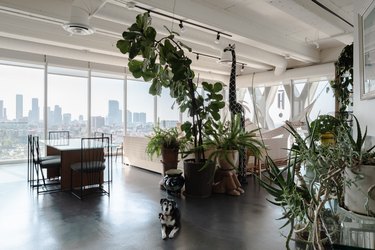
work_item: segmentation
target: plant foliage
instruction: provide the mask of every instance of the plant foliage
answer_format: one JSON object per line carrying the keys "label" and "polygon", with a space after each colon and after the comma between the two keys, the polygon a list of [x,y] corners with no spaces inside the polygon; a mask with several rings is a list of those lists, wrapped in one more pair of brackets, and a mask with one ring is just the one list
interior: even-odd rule
{"label": "plant foliage", "polygon": [[193,138],[194,143],[193,147],[196,161],[200,161],[204,160],[202,134],[202,130],[206,123],[219,120],[220,116],[219,112],[225,105],[222,94],[222,83],[218,82],[211,84],[203,81],[202,86],[205,92],[205,97],[197,92],[197,85],[193,83],[194,73],[190,66],[192,62],[185,54],[184,50],[192,50],[181,42],[177,40],[178,34],[167,29],[168,35],[158,39],[156,30],[151,25],[151,19],[148,12],[137,16],[135,21],[122,35],[123,38],[117,42],[117,46],[122,53],[128,55],[129,62],[128,65],[130,72],[137,78],[143,78],[143,80],[152,82],[149,93],[153,95],[160,95],[163,87],[170,89],[170,96],[174,98],[179,107],[181,112],[188,112],[192,118],[192,122],[185,122],[181,127],[185,133],[187,138]]}

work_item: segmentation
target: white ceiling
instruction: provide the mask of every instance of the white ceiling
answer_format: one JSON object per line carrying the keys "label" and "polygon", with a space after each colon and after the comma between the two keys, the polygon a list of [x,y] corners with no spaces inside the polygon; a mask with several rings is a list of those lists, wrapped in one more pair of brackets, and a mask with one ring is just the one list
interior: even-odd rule
{"label": "white ceiling", "polygon": [[[219,57],[222,50],[230,43],[236,43],[237,62],[246,64],[243,74],[287,68],[298,67],[332,61],[344,45],[353,42],[353,6],[354,0],[185,0],[140,0],[134,2],[138,6],[160,12],[231,35],[231,38],[221,34],[220,44],[214,44],[217,33],[186,24],[186,31],[182,33],[180,39],[198,53]],[[124,0],[0,0],[0,48],[42,53],[49,55],[74,58],[74,54],[79,55],[90,55],[89,60],[127,65],[124,56],[116,48],[116,41],[121,38],[121,33],[135,20],[135,16],[144,11],[137,7],[128,9]],[[72,4],[85,8],[90,14],[90,25],[97,29],[94,34],[87,36],[70,35],[61,25],[70,21]],[[227,76],[230,72],[230,65],[218,64],[216,59],[201,55],[197,61],[195,54],[189,54],[193,61],[193,70],[210,74]],[[164,25],[179,33],[178,21],[151,13],[153,22],[159,33],[165,33]],[[345,21],[319,6],[316,2],[321,4],[345,20]],[[28,46],[18,40],[25,40],[31,42]],[[67,53],[68,49],[72,49],[71,53]]]}

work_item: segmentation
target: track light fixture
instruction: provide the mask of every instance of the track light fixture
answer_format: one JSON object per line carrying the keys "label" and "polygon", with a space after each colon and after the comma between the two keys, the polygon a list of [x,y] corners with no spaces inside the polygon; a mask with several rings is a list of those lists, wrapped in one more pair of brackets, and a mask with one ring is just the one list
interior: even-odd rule
{"label": "track light fixture", "polygon": [[181,33],[185,32],[185,28],[181,19],[179,25]]}
{"label": "track light fixture", "polygon": [[219,44],[220,42],[220,32],[218,32],[216,38],[215,42],[214,40],[215,44]]}
{"label": "track light fixture", "polygon": [[[186,24],[210,31],[216,33],[217,31],[217,40],[216,38],[215,43],[217,43],[216,40],[219,41],[220,37],[220,34],[228,37],[232,37],[232,35],[224,32],[222,32],[200,24],[186,20],[183,21]],[[180,29],[182,25],[183,26],[181,18],[176,17],[163,13],[153,10],[135,4],[134,7],[148,12],[150,14],[157,14],[157,15],[172,19],[172,20],[176,20],[180,21]],[[122,4],[123,0],[115,0],[113,1],[121,2]]]}
{"label": "track light fixture", "polygon": [[243,72],[245,67],[245,66],[246,65],[242,64],[240,72]]}
{"label": "track light fixture", "polygon": [[199,60],[199,53],[197,53],[196,56],[196,60]]}

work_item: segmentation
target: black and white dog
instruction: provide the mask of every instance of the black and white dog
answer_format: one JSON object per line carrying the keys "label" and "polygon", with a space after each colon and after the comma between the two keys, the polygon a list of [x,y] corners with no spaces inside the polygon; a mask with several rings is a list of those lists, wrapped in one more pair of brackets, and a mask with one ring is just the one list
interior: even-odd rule
{"label": "black and white dog", "polygon": [[175,201],[164,198],[163,197],[160,201],[160,202],[162,213],[159,213],[159,217],[161,224],[161,229],[162,239],[166,239],[167,237],[167,230],[171,229],[170,230],[168,237],[173,238],[178,230],[180,229],[180,212]]}

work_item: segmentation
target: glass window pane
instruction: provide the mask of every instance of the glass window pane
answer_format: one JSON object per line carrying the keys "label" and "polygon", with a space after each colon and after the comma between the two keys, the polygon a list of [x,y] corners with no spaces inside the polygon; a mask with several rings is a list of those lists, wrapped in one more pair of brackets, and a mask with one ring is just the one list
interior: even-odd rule
{"label": "glass window pane", "polygon": [[80,138],[88,135],[87,126],[87,113],[88,109],[87,98],[87,94],[88,78],[65,75],[48,74],[48,94],[47,92],[48,99],[47,101],[48,105],[47,109],[48,125],[48,131],[53,130],[66,130],[70,131],[70,138]]}
{"label": "glass window pane", "polygon": [[102,132],[112,134],[113,143],[122,143],[124,132],[123,114],[124,100],[123,93],[123,89],[124,80],[99,77],[91,77],[91,124],[92,132]]}
{"label": "glass window pane", "polygon": [[314,83],[318,85],[315,92],[314,96],[311,101],[316,100],[314,105],[311,111],[309,116],[311,120],[312,120],[316,119],[318,115],[328,114],[333,115],[334,115],[335,109],[335,99],[334,94],[330,85],[329,81],[320,81]]}
{"label": "glass window pane", "polygon": [[176,126],[179,121],[179,114],[180,114],[178,105],[179,104],[175,103],[175,99],[171,97],[169,93],[169,89],[163,88],[162,91],[161,96],[157,98],[157,113],[159,126],[162,128],[169,128],[176,127]]}
{"label": "glass window pane", "polygon": [[283,85],[279,85],[277,88],[272,104],[271,104],[268,112],[271,119],[272,119],[274,127],[276,128],[285,125],[285,121],[289,119],[291,112],[289,99],[286,93],[285,89]]}
{"label": "glass window pane", "polygon": [[154,97],[149,92],[150,83],[148,83],[141,81],[131,80],[127,80],[127,94],[126,98],[127,104],[127,133],[130,135],[137,135],[142,136],[151,133],[153,129],[154,123]]}
{"label": "glass window pane", "polygon": [[43,92],[44,70],[39,68],[35,68],[5,65],[0,65],[0,127],[0,161],[19,160],[27,159],[27,135],[31,134],[43,137],[43,110],[44,96]]}

